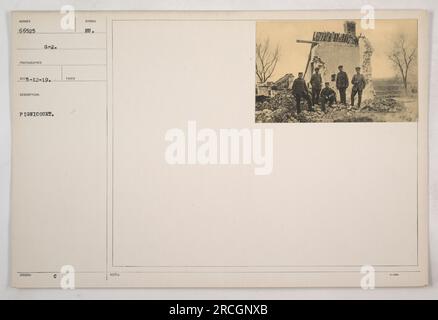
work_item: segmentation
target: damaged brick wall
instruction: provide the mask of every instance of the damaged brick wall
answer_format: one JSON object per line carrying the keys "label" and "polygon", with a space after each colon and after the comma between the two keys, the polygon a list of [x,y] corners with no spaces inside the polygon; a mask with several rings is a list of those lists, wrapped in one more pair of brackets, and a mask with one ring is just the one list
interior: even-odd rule
{"label": "damaged brick wall", "polygon": [[371,60],[373,52],[373,48],[369,40],[365,37],[359,37],[359,45],[361,61],[361,66],[362,70],[361,71],[365,78],[367,83],[367,85],[363,93],[364,99],[370,99],[375,97],[375,92],[372,79],[372,67]]}
{"label": "damaged brick wall", "polygon": [[[345,73],[347,72],[350,82],[356,72],[355,67],[360,66],[367,82],[366,88],[363,94],[363,100],[373,98],[375,94],[372,82],[372,74],[371,61],[373,50],[369,40],[362,36],[356,37],[353,30],[343,38],[342,34],[330,33],[314,33],[317,35],[316,39],[318,44],[314,45],[311,49],[309,63],[306,67],[306,73],[305,77],[306,81],[310,81],[310,77],[316,67],[319,68],[324,82],[327,81],[331,82],[331,87],[335,89],[335,77],[338,72],[338,66],[343,65]],[[347,97],[351,94],[351,82],[347,92]],[[350,40],[353,38],[357,40],[354,41]]]}
{"label": "damaged brick wall", "polygon": [[316,67],[320,67],[320,72],[323,78],[323,81],[333,82],[331,87],[335,87],[334,78],[338,71],[338,66],[342,64],[350,79],[354,73],[357,66],[361,64],[360,51],[358,46],[346,43],[338,42],[321,42],[312,49],[310,66],[307,67],[306,80],[309,81],[312,73]]}

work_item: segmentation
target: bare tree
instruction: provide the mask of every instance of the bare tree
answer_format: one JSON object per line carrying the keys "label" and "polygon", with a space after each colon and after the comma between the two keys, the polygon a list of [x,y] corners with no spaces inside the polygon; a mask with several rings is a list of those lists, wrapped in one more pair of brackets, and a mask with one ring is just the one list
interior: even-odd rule
{"label": "bare tree", "polygon": [[392,50],[388,57],[394,65],[400,74],[406,94],[408,90],[408,75],[409,69],[416,56],[416,48],[409,44],[404,35],[400,35],[398,39],[394,43]]}
{"label": "bare tree", "polygon": [[273,73],[276,67],[280,54],[279,55],[280,50],[278,44],[275,48],[271,48],[269,39],[267,39],[263,42],[256,44],[256,74],[258,79],[261,84],[269,80]]}

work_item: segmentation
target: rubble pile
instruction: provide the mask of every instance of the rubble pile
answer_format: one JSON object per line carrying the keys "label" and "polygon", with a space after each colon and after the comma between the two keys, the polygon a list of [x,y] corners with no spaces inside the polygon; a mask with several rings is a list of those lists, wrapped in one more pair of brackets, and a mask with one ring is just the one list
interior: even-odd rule
{"label": "rubble pile", "polygon": [[297,122],[299,121],[295,119],[293,114],[288,108],[280,107],[280,108],[273,110],[269,109],[265,109],[261,111],[256,111],[255,115],[256,119],[256,122],[269,123],[278,123],[293,122]]}
{"label": "rubble pile", "polygon": [[272,122],[276,123],[281,122],[297,122],[293,115],[296,111],[296,104],[295,100],[293,96],[289,90],[285,90],[276,94],[275,96],[256,102],[256,122]]}
{"label": "rubble pile", "polygon": [[368,117],[364,117],[359,111],[358,109],[353,107],[340,105],[335,104],[330,107],[327,107],[326,112],[323,112],[318,106],[314,106],[315,110],[314,112],[310,112],[306,110],[296,116],[297,120],[300,122],[349,122],[374,121]]}
{"label": "rubble pile", "polygon": [[299,114],[295,116],[299,123],[300,122],[327,122],[327,120],[325,120],[325,113],[319,110],[315,110],[314,112],[310,112],[306,110],[304,110]]}
{"label": "rubble pile", "polygon": [[273,119],[272,115],[273,111],[269,109],[263,109],[265,110],[255,112],[255,116],[256,122],[263,123],[270,123],[275,122]]}
{"label": "rubble pile", "polygon": [[388,113],[393,112],[398,112],[403,110],[403,105],[393,98],[389,97],[375,97],[377,98],[367,100],[363,103],[363,107],[361,109],[362,112],[384,112]]}
{"label": "rubble pile", "polygon": [[307,104],[303,105],[301,114],[296,114],[296,104],[295,99],[289,91],[283,91],[272,97],[270,97],[262,101],[256,102],[256,107],[255,118],[256,122],[267,123],[314,122],[368,122],[381,121],[377,115],[402,111],[405,109],[403,104],[392,98],[386,97],[378,97],[364,101],[360,110],[357,106],[347,106],[335,104],[330,107],[327,106],[326,112],[323,112],[318,104],[314,106],[315,112],[308,111]]}
{"label": "rubble pile", "polygon": [[256,103],[256,110],[259,111],[267,109],[271,110],[275,110],[282,107],[287,108],[288,108],[292,111],[296,111],[296,104],[295,99],[290,91],[290,90],[278,92],[275,96],[267,98],[262,101]]}

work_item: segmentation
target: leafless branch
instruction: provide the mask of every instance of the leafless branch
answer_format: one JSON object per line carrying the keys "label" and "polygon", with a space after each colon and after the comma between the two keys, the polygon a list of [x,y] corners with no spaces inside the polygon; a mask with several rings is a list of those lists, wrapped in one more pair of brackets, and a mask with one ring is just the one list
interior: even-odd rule
{"label": "leafless branch", "polygon": [[271,48],[269,38],[264,41],[256,44],[256,74],[258,79],[261,84],[269,80],[275,70],[278,61],[280,56],[280,50],[278,44],[275,48]]}
{"label": "leafless branch", "polygon": [[388,56],[389,60],[392,62],[395,67],[399,72],[406,92],[407,94],[408,74],[411,63],[415,60],[416,54],[416,48],[409,44],[404,35],[400,35],[398,39],[395,41],[390,54]]}

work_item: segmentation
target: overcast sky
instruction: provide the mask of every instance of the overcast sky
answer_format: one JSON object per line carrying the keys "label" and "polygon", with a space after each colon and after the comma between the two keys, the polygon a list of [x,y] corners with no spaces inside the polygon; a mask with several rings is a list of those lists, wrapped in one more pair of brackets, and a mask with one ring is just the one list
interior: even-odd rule
{"label": "overcast sky", "polygon": [[[296,76],[299,71],[304,71],[307,62],[310,46],[310,44],[296,43],[296,39],[307,40],[311,40],[314,31],[344,32],[343,27],[344,20],[320,20],[308,21],[270,22],[257,22],[257,42],[262,41],[268,37],[272,46],[279,45],[281,55],[274,73],[270,80],[274,81],[287,73],[292,73]],[[394,69],[387,56],[390,51],[393,44],[393,40],[400,34],[404,34],[411,43],[415,46],[417,45],[417,20],[375,20],[375,30],[365,30],[361,28],[360,20],[356,22],[356,35],[363,34],[369,39],[374,49],[372,60],[373,78],[382,78],[393,77],[395,73]]]}

